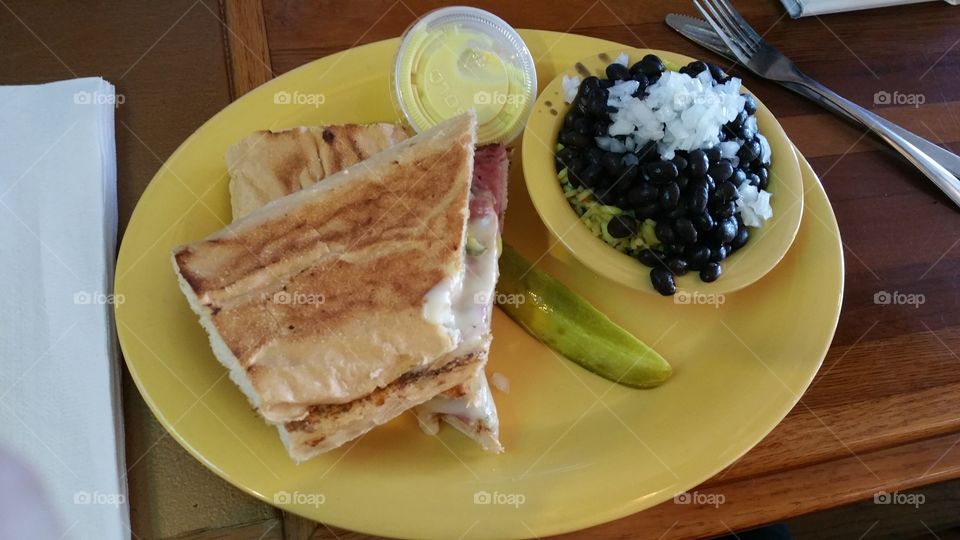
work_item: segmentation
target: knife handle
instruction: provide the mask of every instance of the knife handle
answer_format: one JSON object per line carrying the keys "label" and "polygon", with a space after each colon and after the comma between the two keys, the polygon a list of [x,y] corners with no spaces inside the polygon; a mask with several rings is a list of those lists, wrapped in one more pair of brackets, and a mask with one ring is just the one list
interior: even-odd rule
{"label": "knife handle", "polygon": [[[960,208],[960,180],[946,168],[929,155],[896,131],[888,127],[889,122],[881,121],[878,116],[840,96],[816,81],[802,74],[791,81],[817,95],[817,101],[824,100],[842,111],[845,115],[858,121],[881,138],[902,155],[928,178]],[[948,151],[941,149],[937,153],[946,153],[953,158],[960,159]]]}
{"label": "knife handle", "polygon": [[[956,176],[960,178],[960,156],[866,109],[862,109],[862,113],[896,133],[935,160],[946,169]],[[859,118],[853,116],[820,95],[799,84],[787,82],[783,86],[817,103],[828,110],[841,115],[850,121],[868,128]]]}

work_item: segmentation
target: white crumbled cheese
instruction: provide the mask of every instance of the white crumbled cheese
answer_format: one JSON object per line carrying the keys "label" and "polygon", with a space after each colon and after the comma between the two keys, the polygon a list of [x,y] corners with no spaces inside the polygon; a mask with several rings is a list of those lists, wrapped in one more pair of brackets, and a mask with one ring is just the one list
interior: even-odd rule
{"label": "white crumbled cheese", "polygon": [[773,211],[770,203],[771,193],[752,185],[747,182],[743,182],[739,187],[740,198],[737,201],[736,205],[744,224],[750,227],[759,227],[768,219],[772,217]]}
{"label": "white crumbled cheese", "polygon": [[567,75],[563,75],[562,80],[562,87],[564,94],[564,99],[565,103],[569,104],[573,102],[578,92],[581,81],[579,76],[568,77]]}
{"label": "white crumbled cheese", "polygon": [[491,377],[491,384],[500,391],[508,394],[510,389],[510,384],[509,380],[506,376],[498,372],[494,372]]}
{"label": "white crumbled cheese", "polygon": [[628,66],[629,59],[626,53],[622,52],[614,59],[613,63],[614,63],[620,64],[626,67]]}

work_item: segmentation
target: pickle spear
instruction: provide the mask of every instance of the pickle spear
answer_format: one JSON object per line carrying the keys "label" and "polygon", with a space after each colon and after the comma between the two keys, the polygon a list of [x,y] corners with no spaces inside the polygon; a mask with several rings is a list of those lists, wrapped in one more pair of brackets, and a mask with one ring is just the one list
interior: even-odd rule
{"label": "pickle spear", "polygon": [[660,385],[670,377],[672,368],[658,353],[616,324],[584,299],[545,272],[534,267],[511,247],[503,243],[503,250],[500,260],[500,276],[497,288],[497,302],[500,308],[532,335],[566,357],[592,372],[617,383],[636,388],[648,388]]}

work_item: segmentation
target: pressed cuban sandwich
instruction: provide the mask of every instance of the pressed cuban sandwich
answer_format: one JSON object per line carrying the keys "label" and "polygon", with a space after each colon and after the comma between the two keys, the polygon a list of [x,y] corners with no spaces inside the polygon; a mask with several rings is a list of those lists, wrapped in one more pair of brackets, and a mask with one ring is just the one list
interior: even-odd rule
{"label": "pressed cuban sandwich", "polygon": [[183,292],[209,334],[214,354],[230,371],[231,377],[266,420],[277,426],[291,456],[298,462],[339,446],[408,410],[473,379],[481,370],[489,350],[491,301],[497,275],[499,219],[494,205],[478,205],[478,199],[496,200],[496,195],[477,188],[474,171],[475,117],[468,113],[397,144],[319,182],[268,203],[206,239],[174,249],[173,261]]}
{"label": "pressed cuban sandwich", "polygon": [[[409,136],[402,126],[386,123],[338,125],[296,128],[277,132],[264,131],[252,133],[231,147],[226,156],[234,221],[272,200],[298,191],[363,160]],[[415,409],[422,428],[430,434],[439,431],[439,420],[443,420],[478,442],[485,450],[500,452],[498,413],[485,374],[482,370],[467,382],[450,389]],[[497,217],[496,238],[502,230],[506,199],[508,160],[504,146],[496,144],[476,148],[470,206],[474,224],[492,211]],[[492,224],[484,221],[489,230],[484,230],[477,224],[468,238],[468,248],[471,237],[494,234]]]}

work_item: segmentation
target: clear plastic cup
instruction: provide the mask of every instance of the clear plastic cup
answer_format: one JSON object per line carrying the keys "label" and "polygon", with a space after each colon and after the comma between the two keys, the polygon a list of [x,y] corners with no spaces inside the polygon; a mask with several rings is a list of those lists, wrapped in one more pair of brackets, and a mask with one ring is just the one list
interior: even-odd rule
{"label": "clear plastic cup", "polygon": [[510,142],[522,131],[535,101],[537,87],[535,66],[529,50],[517,32],[503,20],[489,12],[472,7],[454,6],[431,11],[408,28],[403,35],[396,57],[392,82],[393,98],[402,115],[415,131],[420,132],[471,108],[478,114],[478,143]]}

